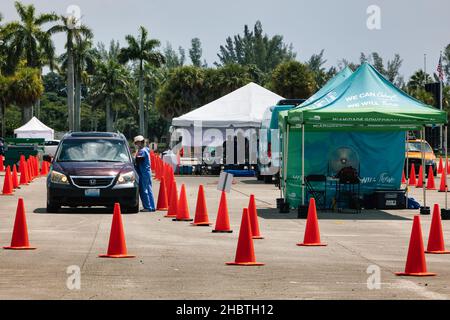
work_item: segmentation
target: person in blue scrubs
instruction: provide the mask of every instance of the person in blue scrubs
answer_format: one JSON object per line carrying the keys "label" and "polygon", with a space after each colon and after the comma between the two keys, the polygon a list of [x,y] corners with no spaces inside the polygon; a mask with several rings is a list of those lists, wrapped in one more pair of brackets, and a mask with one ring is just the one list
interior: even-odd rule
{"label": "person in blue scrubs", "polygon": [[155,212],[155,207],[154,198],[152,189],[151,170],[150,156],[149,149],[145,145],[145,140],[143,136],[138,136],[134,138],[134,143],[137,148],[136,159],[136,170],[139,176],[139,190],[141,201],[143,205],[144,209],[141,210],[141,212]]}

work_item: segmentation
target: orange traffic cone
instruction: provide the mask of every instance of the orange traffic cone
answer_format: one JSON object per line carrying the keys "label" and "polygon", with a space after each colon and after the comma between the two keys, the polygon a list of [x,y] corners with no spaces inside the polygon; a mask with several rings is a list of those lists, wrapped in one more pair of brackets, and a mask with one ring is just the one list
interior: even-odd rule
{"label": "orange traffic cone", "polygon": [[258,221],[257,211],[254,194],[253,196],[253,193],[250,197],[248,208],[250,218],[252,234],[252,238],[255,239],[265,239],[260,234],[259,224]]}
{"label": "orange traffic cone", "polygon": [[185,184],[182,184],[181,190],[180,193],[180,198],[179,198],[176,218],[173,219],[173,221],[194,221],[190,217],[189,207],[188,206],[186,192]]}
{"label": "orange traffic cone", "polygon": [[216,233],[231,233],[233,232],[230,227],[228,209],[226,195],[225,191],[222,191],[216,222],[215,229],[211,232]]}
{"label": "orange traffic cone", "polygon": [[423,174],[423,169],[422,165],[420,165],[419,170],[418,179],[417,183],[416,188],[423,188],[424,175]]}
{"label": "orange traffic cone", "polygon": [[439,164],[438,166],[437,173],[440,174],[442,173],[443,169],[443,163],[442,156],[440,156]]}
{"label": "orange traffic cone", "polygon": [[442,170],[440,183],[440,187],[438,191],[441,192],[445,192],[447,188],[447,181],[446,174],[446,170]]}
{"label": "orange traffic cone", "polygon": [[13,189],[18,189],[19,187],[19,183],[17,171],[15,163],[13,166],[12,181]]}
{"label": "orange traffic cone", "polygon": [[6,173],[4,177],[4,183],[2,193],[2,195],[13,195],[13,184],[10,167],[8,166],[6,169]]}
{"label": "orange traffic cone", "polygon": [[11,243],[9,247],[4,247],[4,249],[15,250],[33,250],[37,248],[31,247],[29,243],[28,233],[27,226],[26,217],[23,198],[19,198],[17,207]]}
{"label": "orange traffic cone", "polygon": [[154,177],[157,181],[159,179],[158,176],[158,171],[159,165],[158,161],[155,162],[155,166],[154,173],[155,173]]}
{"label": "orange traffic cone", "polygon": [[162,177],[160,182],[160,186],[157,203],[157,209],[155,210],[162,211],[167,211],[168,209],[168,202],[166,186],[164,177]]}
{"label": "orange traffic cone", "polygon": [[33,162],[34,176],[37,177],[39,176],[38,166],[39,168],[39,161],[37,157],[38,156],[32,158],[33,160]]}
{"label": "orange traffic cone", "polygon": [[405,175],[405,173],[403,169],[402,171],[402,177],[401,184],[406,184],[407,182]]}
{"label": "orange traffic cone", "polygon": [[153,172],[155,169],[155,158],[153,150],[150,150],[150,168]]}
{"label": "orange traffic cone", "polygon": [[47,176],[48,174],[48,164],[47,166],[48,162],[46,161],[42,161],[41,166],[41,170],[40,174],[43,176]]}
{"label": "orange traffic cone", "polygon": [[234,262],[227,262],[226,265],[256,266],[263,266],[263,263],[256,262],[256,256],[255,258],[254,248],[250,223],[250,216],[249,218],[248,208],[244,208],[242,218],[237,247],[236,254]]}
{"label": "orange traffic cone", "polygon": [[162,175],[163,162],[162,161],[158,161],[157,170],[157,174],[156,178],[159,180],[161,179]]}
{"label": "orange traffic cone", "polygon": [[30,158],[25,162],[27,162],[27,166],[28,172],[29,182],[32,182],[33,178],[34,179],[32,171],[32,167],[30,166],[32,166]]}
{"label": "orange traffic cone", "polygon": [[429,169],[428,177],[427,182],[427,187],[426,185],[427,190],[436,190],[436,188],[434,178],[434,174],[432,166],[430,166]]}
{"label": "orange traffic cone", "polygon": [[168,184],[167,182],[166,187],[167,195],[169,203],[169,207],[170,207],[170,203],[172,195],[171,190],[172,192],[173,185],[173,181],[174,183],[175,179],[169,176],[169,178],[167,180]]}
{"label": "orange traffic cone", "polygon": [[304,242],[296,245],[300,246],[327,246],[327,244],[321,243],[319,227],[317,215],[315,199],[311,197],[309,205],[306,226],[304,238]]}
{"label": "orange traffic cone", "polygon": [[107,254],[99,255],[99,257],[106,258],[131,258],[136,257],[133,255],[128,255],[127,250],[124,232],[122,220],[120,205],[119,203],[115,203],[113,216],[110,234],[109,243]]}
{"label": "orange traffic cone", "polygon": [[34,161],[33,159],[34,163],[34,171],[35,177],[38,177],[39,175],[39,160],[37,156],[33,157]]}
{"label": "orange traffic cone", "polygon": [[19,163],[20,181],[19,182],[20,185],[26,185],[28,184],[27,173],[26,166],[26,162],[21,158],[21,159]]}
{"label": "orange traffic cone", "polygon": [[426,253],[439,254],[449,254],[450,251],[446,250],[444,242],[442,226],[441,217],[441,213],[439,205],[435,203],[434,207],[431,225],[429,235],[428,243]]}
{"label": "orange traffic cone", "polygon": [[1,172],[5,170],[3,157],[4,156],[0,155],[0,170]]}
{"label": "orange traffic cone", "polygon": [[412,186],[416,186],[417,183],[415,171],[415,167],[413,163],[411,166],[411,169],[409,177],[409,184],[407,185]]}
{"label": "orange traffic cone", "polygon": [[420,216],[416,215],[414,218],[409,247],[405,270],[404,272],[398,272],[394,274],[401,276],[433,276],[437,274],[431,273],[427,272],[426,262],[425,258],[423,242],[421,227],[420,222]]}
{"label": "orange traffic cone", "polygon": [[211,224],[209,221],[208,213],[206,203],[203,184],[199,186],[199,187],[196,206],[195,218],[193,223],[191,223],[192,225],[197,226],[210,226]]}
{"label": "orange traffic cone", "polygon": [[168,212],[164,217],[170,218],[174,218],[177,216],[178,206],[178,194],[176,182],[174,179],[172,182],[171,195],[169,205]]}
{"label": "orange traffic cone", "polygon": [[[450,174],[450,159],[447,159],[446,166],[445,166],[447,174]],[[443,169],[444,171],[444,168]]]}

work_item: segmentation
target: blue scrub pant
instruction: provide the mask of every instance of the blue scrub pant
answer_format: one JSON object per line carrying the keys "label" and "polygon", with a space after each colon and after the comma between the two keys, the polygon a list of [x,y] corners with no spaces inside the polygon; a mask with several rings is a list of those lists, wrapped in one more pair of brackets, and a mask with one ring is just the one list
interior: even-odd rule
{"label": "blue scrub pant", "polygon": [[144,208],[150,210],[155,210],[155,206],[153,193],[152,188],[151,173],[150,171],[149,175],[142,175],[142,173],[139,177],[139,191],[141,200]]}

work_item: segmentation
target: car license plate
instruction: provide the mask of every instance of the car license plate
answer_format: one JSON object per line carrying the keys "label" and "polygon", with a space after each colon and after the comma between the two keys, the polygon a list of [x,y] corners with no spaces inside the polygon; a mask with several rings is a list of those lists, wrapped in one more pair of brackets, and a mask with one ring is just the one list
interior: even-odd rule
{"label": "car license plate", "polygon": [[100,195],[100,189],[86,189],[85,192],[85,196],[88,197],[99,197]]}

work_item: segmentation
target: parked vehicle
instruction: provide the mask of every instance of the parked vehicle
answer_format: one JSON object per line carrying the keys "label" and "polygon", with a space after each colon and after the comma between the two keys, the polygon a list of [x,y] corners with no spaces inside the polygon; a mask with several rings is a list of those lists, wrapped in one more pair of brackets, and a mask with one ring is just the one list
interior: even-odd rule
{"label": "parked vehicle", "polygon": [[104,133],[94,132],[80,133],[76,132],[67,134],[61,140],[54,157],[45,154],[44,160],[52,161],[52,167],[47,179],[47,212],[56,212],[63,206],[77,207],[82,206],[101,206],[112,207],[116,202],[120,203],[123,212],[134,213],[139,212],[138,176],[135,170],[133,161],[127,140],[121,133]]}
{"label": "parked vehicle", "polygon": [[280,112],[294,108],[305,101],[305,99],[286,99],[278,102],[277,106],[272,106],[267,108],[264,114],[261,126],[261,134],[266,134],[266,138],[260,137],[259,144],[258,171],[257,176],[258,180],[262,180],[266,183],[276,182],[279,180],[280,158],[280,148],[272,149],[272,132],[276,133],[277,132],[272,130],[278,130],[278,117]]}
{"label": "parked vehicle", "polygon": [[437,172],[437,168],[436,157],[431,147],[427,141],[418,139],[408,139],[407,144],[407,149],[406,156],[408,159],[408,161],[405,160],[405,171],[406,169],[406,162],[408,162],[408,172],[410,172],[412,164],[414,165],[416,174],[418,174],[420,166],[422,163],[422,152],[421,145],[425,153],[424,154],[425,162],[426,174],[428,174],[430,165],[435,176]]}
{"label": "parked vehicle", "polygon": [[45,142],[44,153],[53,157],[54,157],[55,154],[58,146],[60,142],[60,140],[48,140],[46,141]]}

